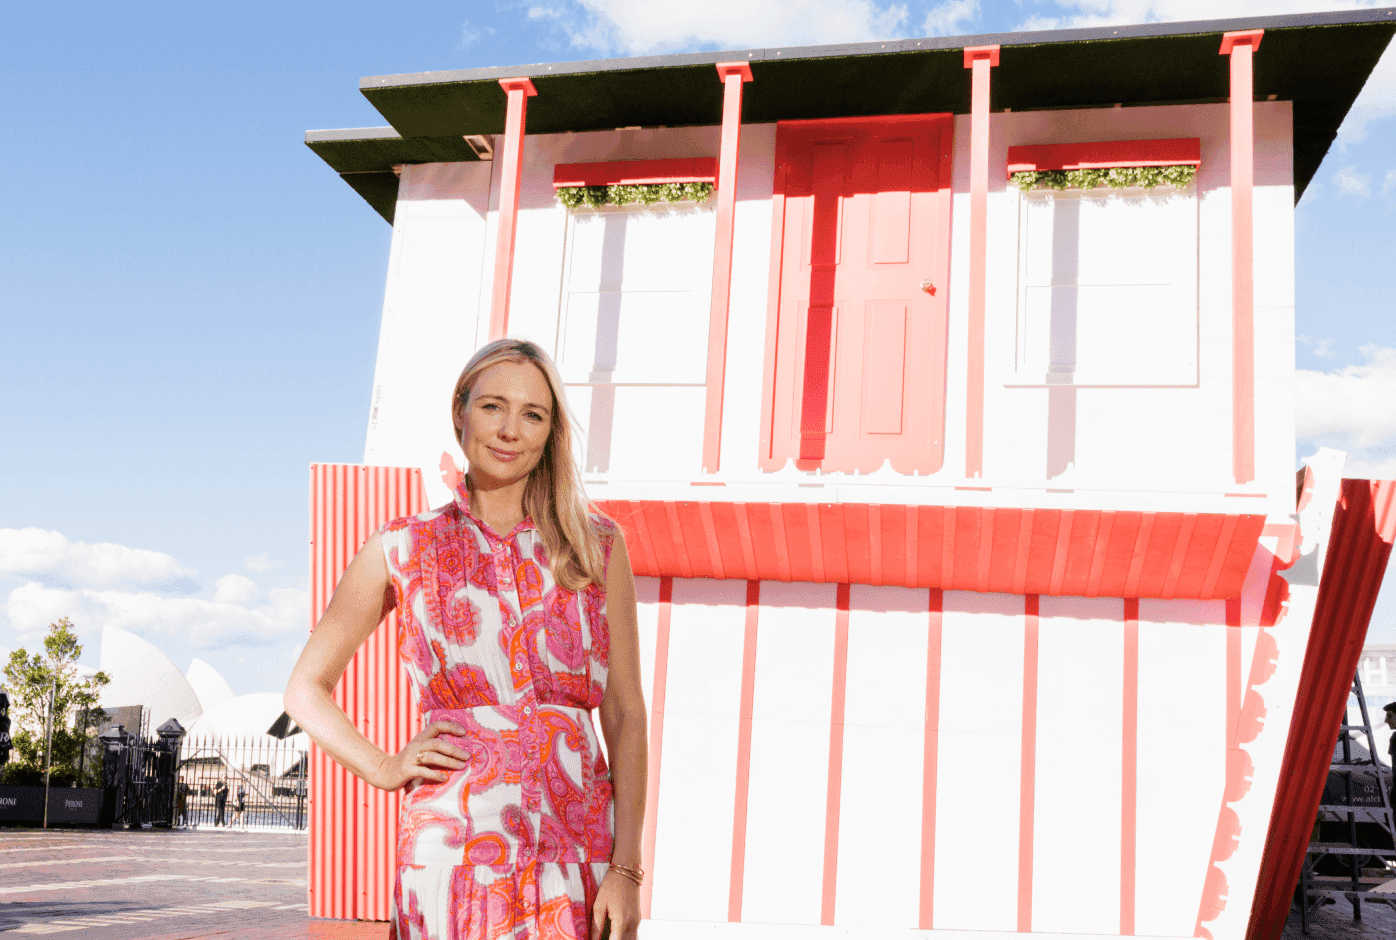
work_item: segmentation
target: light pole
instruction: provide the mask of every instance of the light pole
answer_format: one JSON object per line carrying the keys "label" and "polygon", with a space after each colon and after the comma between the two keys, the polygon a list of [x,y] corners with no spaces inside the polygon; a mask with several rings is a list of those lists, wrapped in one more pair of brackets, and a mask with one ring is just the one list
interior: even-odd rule
{"label": "light pole", "polygon": [[46,717],[46,748],[45,789],[43,819],[43,828],[47,829],[47,824],[51,767],[51,748],[53,729],[53,714],[56,696],[57,674],[55,673],[51,687]]}

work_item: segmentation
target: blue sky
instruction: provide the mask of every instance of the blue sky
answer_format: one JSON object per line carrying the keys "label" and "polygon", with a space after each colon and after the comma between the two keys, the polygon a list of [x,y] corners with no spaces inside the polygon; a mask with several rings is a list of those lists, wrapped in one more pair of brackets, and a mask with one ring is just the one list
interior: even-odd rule
{"label": "blue sky", "polygon": [[[1373,4],[1162,0],[876,3],[871,0],[719,0],[701,6],[622,0],[470,3],[296,5],[21,4],[7,10],[0,45],[9,144],[0,149],[0,310],[5,350],[0,391],[0,647],[31,646],[49,620],[70,613],[89,645],[83,660],[96,665],[101,624],[124,626],[152,641],[183,670],[196,655],[223,671],[237,693],[281,690],[307,625],[307,470],[309,463],[361,460],[390,236],[390,228],[301,143],[305,129],[384,125],[356,88],[360,76],[637,54],[1361,7]],[[1297,211],[1302,456],[1322,442],[1350,451],[1350,473],[1396,476],[1396,268],[1391,262],[1396,211],[1396,57],[1389,53]],[[1396,590],[1380,603],[1370,640],[1396,643]]]}

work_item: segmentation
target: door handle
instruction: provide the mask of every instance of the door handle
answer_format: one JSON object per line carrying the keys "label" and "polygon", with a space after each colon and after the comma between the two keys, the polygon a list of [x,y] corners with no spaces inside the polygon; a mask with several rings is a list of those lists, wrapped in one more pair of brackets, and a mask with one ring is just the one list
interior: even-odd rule
{"label": "door handle", "polygon": [[927,278],[922,281],[920,285],[920,289],[930,295],[934,296],[936,292],[936,288],[931,279]]}

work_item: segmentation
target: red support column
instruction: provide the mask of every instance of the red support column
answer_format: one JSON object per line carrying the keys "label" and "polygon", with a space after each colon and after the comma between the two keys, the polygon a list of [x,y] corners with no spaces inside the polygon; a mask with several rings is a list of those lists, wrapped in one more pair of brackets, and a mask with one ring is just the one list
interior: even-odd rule
{"label": "red support column", "polygon": [[724,88],[723,120],[716,191],[716,228],[711,299],[710,326],[707,365],[703,455],[703,471],[711,473],[719,469],[720,455],[733,240],[743,84],[752,80],[750,65],[745,62],[718,63],[716,67]]}
{"label": "red support column", "polygon": [[1259,47],[1264,30],[1224,33],[1219,54],[1230,55],[1230,139],[1232,219],[1233,367],[1233,470],[1235,483],[1253,482],[1255,476],[1255,454],[1253,210],[1254,143],[1253,114],[1253,54]]}
{"label": "red support column", "polygon": [[519,197],[521,184],[522,150],[527,106],[526,99],[538,93],[529,78],[500,79],[500,86],[506,91],[508,100],[500,177],[500,197],[491,307],[489,340],[503,338],[507,333]]}
{"label": "red support column", "polygon": [[965,476],[972,479],[983,475],[983,440],[985,361],[984,337],[987,266],[987,226],[988,160],[990,107],[990,68],[999,65],[999,45],[964,48],[964,66],[972,71],[971,103],[970,206],[970,243],[968,303],[968,331]]}

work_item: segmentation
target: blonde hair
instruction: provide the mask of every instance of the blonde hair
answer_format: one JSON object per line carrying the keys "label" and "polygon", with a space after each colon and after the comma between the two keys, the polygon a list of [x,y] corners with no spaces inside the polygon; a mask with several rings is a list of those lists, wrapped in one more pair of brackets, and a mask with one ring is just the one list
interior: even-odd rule
{"label": "blonde hair", "polygon": [[542,456],[529,476],[523,498],[523,509],[536,526],[547,548],[553,580],[568,590],[579,591],[589,583],[604,587],[606,562],[572,452],[572,423],[561,378],[551,357],[534,342],[505,338],[486,344],[473,355],[460,374],[451,397],[453,435],[459,442],[460,430],[455,427],[456,408],[468,402],[471,388],[481,373],[500,362],[530,363],[539,369],[549,385],[553,400],[551,431]]}

